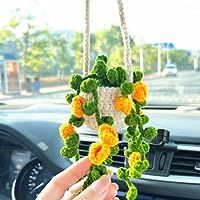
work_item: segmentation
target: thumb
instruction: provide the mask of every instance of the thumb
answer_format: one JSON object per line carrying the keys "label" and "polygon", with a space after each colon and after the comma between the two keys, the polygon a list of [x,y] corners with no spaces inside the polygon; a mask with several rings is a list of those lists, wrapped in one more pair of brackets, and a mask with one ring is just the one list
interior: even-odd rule
{"label": "thumb", "polygon": [[86,200],[84,199],[91,200],[103,200],[106,195],[111,183],[111,180],[109,175],[103,175],[100,179],[96,181],[82,192],[77,196],[73,199],[76,200]]}

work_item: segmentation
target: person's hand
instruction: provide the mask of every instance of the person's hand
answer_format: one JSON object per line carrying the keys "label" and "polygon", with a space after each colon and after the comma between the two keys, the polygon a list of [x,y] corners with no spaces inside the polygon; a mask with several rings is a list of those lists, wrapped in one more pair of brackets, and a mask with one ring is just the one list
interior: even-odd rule
{"label": "person's hand", "polygon": [[91,200],[117,200],[118,198],[116,197],[118,188],[118,185],[115,183],[111,183],[111,180],[110,175],[104,175],[98,180],[93,183],[87,188],[79,194],[78,194],[81,189],[83,184],[85,180],[84,179],[76,183],[81,178],[88,173],[91,166],[91,163],[87,157],[81,159],[77,162],[65,170],[54,177],[52,179],[42,191],[39,195],[36,200]]}

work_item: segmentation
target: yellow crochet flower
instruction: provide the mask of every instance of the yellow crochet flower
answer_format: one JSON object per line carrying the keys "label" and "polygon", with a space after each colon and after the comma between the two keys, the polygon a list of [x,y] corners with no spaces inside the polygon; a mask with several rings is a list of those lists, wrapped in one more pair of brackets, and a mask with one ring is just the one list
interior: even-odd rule
{"label": "yellow crochet flower", "polygon": [[126,97],[120,96],[121,97],[117,97],[115,101],[115,108],[120,111],[124,113],[125,115],[129,115],[131,111],[132,107],[133,109],[133,104],[131,100],[130,99]]}
{"label": "yellow crochet flower", "polygon": [[117,130],[116,132],[115,128],[105,123],[101,125],[100,125],[98,129],[99,138],[106,144],[110,146],[111,147],[113,147],[117,145],[119,140],[118,137]]}
{"label": "yellow crochet flower", "polygon": [[139,102],[142,103],[146,101],[147,95],[147,87],[145,83],[141,82],[136,82],[134,85],[134,89],[132,95],[133,99],[134,99]]}
{"label": "yellow crochet flower", "polygon": [[90,160],[93,164],[98,165],[102,164],[108,157],[110,154],[110,149],[109,145],[106,144],[102,142],[97,142],[92,144],[91,144],[89,149],[89,153],[88,155]]}
{"label": "yellow crochet flower", "polygon": [[75,131],[74,127],[69,123],[63,123],[59,128],[59,132],[62,139],[65,140],[68,136],[72,135]]}
{"label": "yellow crochet flower", "polygon": [[135,165],[137,161],[141,160],[141,154],[138,152],[134,152],[129,156],[128,161],[130,167],[134,167],[134,165]]}
{"label": "yellow crochet flower", "polygon": [[71,105],[72,109],[72,114],[77,117],[79,118],[83,117],[83,107],[82,109],[83,105],[84,101],[85,101],[83,97],[79,96],[75,96],[72,101]]}

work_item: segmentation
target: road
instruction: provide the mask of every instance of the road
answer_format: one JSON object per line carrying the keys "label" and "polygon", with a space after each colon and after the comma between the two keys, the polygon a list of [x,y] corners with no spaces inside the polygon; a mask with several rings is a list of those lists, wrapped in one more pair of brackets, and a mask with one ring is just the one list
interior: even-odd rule
{"label": "road", "polygon": [[[147,77],[143,80],[147,83],[149,89],[148,102],[151,104],[177,105],[190,104],[200,104],[200,72],[190,71],[183,71],[178,73],[177,77],[160,77],[156,76],[151,78]],[[55,89],[51,88],[51,91],[36,96],[30,95],[20,96],[16,96],[12,98],[6,99],[0,98],[0,102],[4,102],[10,104],[14,104],[18,103],[22,104],[47,103],[65,103],[65,93],[67,92],[67,88],[65,86],[61,87]]]}
{"label": "road", "polygon": [[145,80],[149,88],[149,102],[153,103],[170,104],[180,105],[185,104],[200,104],[200,74],[199,72],[191,71],[183,71],[178,73],[177,77],[162,77],[154,79],[149,80]]}

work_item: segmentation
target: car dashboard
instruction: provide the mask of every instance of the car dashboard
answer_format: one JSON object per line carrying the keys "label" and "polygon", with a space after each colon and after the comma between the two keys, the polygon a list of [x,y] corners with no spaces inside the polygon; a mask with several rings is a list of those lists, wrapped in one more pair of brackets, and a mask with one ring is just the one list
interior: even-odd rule
{"label": "car dashboard", "polygon": [[[54,175],[55,175],[72,164],[73,160],[65,159],[59,155],[59,151],[63,144],[58,132],[59,125],[69,117],[69,106],[52,104],[46,105],[39,104],[32,106],[25,106],[22,108],[10,108],[6,106],[0,110],[0,199],[7,200],[33,200],[45,186]],[[195,108],[149,107],[144,110],[151,118],[151,124],[161,130],[165,129],[170,131],[170,138],[167,144],[156,146],[151,144],[151,149],[148,155],[150,166],[148,170],[142,175],[141,179],[133,180],[137,187],[139,192],[138,199],[155,199],[159,200],[174,199],[199,199],[200,193],[200,146],[199,123],[200,111]],[[80,146],[80,155],[83,156],[87,155],[90,144],[98,139],[95,132],[83,127],[78,130],[81,139]],[[123,136],[123,128],[120,132],[119,154],[113,158],[112,170],[116,172],[118,167],[126,166],[127,162],[123,154],[128,142]],[[118,183],[120,188],[118,193],[119,199],[124,199],[127,188],[123,182],[117,179],[115,172],[112,180]]]}
{"label": "car dashboard", "polygon": [[51,172],[45,167],[43,165],[35,155],[29,150],[24,148],[23,146],[12,140],[13,138],[6,135],[2,132],[0,139],[1,149],[0,153],[1,161],[0,169],[1,173],[0,180],[0,191],[2,191],[0,195],[0,199],[4,200],[11,199],[35,199],[36,196],[41,187],[46,185],[49,181],[52,176],[53,176]]}

